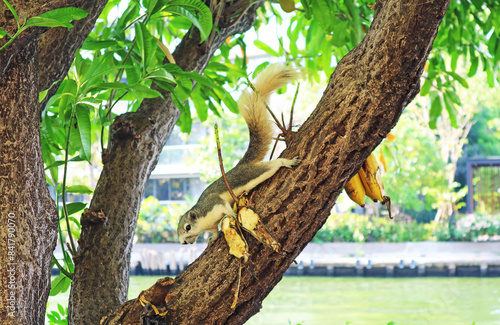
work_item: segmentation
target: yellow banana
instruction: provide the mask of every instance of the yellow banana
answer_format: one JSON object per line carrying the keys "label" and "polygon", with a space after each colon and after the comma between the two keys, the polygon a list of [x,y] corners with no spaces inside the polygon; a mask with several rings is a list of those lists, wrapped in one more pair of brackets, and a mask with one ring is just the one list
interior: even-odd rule
{"label": "yellow banana", "polygon": [[385,190],[384,192],[383,184],[381,178],[381,171],[378,163],[373,153],[372,152],[367,159],[358,173],[359,173],[362,182],[367,196],[371,198],[375,202],[379,201],[384,202]]}
{"label": "yellow banana", "polygon": [[392,218],[391,209],[391,201],[389,196],[386,196],[381,177],[381,170],[379,165],[373,153],[372,152],[361,168],[358,173],[362,182],[367,196],[371,198],[375,202],[379,201],[383,204],[386,204],[389,213],[389,217]]}
{"label": "yellow banana", "polygon": [[365,205],[365,190],[359,175],[359,173],[358,173],[352,177],[351,180],[348,181],[345,186],[345,190],[348,195],[350,199],[362,207],[366,206]]}

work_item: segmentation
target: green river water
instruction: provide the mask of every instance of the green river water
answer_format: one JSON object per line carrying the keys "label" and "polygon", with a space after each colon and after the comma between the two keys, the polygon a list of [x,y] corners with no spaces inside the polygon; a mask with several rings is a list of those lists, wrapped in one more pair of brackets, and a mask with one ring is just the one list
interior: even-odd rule
{"label": "green river water", "polygon": [[[285,277],[263,302],[263,308],[245,324],[252,325],[298,325],[338,325],[386,325],[390,322],[399,325],[411,324],[478,325],[500,325],[500,278],[351,278],[317,277]],[[129,297],[134,298],[142,290],[156,282],[156,277],[132,277],[130,282]],[[57,310],[57,303],[67,304],[67,294],[49,298],[49,310]]]}

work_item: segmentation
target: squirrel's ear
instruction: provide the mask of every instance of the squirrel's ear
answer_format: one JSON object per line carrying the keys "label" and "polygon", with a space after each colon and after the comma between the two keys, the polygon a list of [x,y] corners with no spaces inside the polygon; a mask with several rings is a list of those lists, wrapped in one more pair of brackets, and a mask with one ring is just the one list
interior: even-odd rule
{"label": "squirrel's ear", "polygon": [[197,213],[194,211],[190,211],[189,214],[189,218],[193,220],[195,220],[197,217]]}

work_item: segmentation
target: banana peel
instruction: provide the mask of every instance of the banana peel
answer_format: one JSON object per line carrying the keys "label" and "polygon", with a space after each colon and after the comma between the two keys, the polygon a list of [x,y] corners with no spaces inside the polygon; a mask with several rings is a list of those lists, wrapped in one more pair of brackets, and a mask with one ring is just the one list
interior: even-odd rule
{"label": "banana peel", "polygon": [[390,197],[386,195],[384,189],[382,180],[381,169],[375,156],[372,152],[361,168],[358,173],[365,190],[367,196],[375,202],[379,201],[387,206],[390,218],[392,219],[391,208],[391,202]]}
{"label": "banana peel", "polygon": [[247,201],[246,197],[242,195],[237,203],[236,201],[233,208],[237,216],[237,220],[231,217],[227,217],[222,220],[221,227],[227,242],[230,249],[230,254],[238,258],[244,258],[245,263],[250,255],[248,251],[248,246],[241,231],[243,229],[248,232],[260,242],[269,247],[278,253],[281,253],[281,246],[268,231],[260,219],[259,215],[252,210],[246,207]]}
{"label": "banana peel", "polygon": [[277,253],[281,253],[281,249],[280,245],[272,236],[268,231],[258,215],[252,210],[244,206],[239,209],[238,215],[238,219],[243,228],[247,231],[254,237],[262,243],[272,249]]}
{"label": "banana peel", "polygon": [[236,221],[233,217],[227,217],[222,220],[221,225],[221,229],[224,234],[227,243],[229,247],[229,253],[234,256],[238,258],[243,258],[245,263],[250,255],[248,251],[248,246],[241,232],[238,228]]}

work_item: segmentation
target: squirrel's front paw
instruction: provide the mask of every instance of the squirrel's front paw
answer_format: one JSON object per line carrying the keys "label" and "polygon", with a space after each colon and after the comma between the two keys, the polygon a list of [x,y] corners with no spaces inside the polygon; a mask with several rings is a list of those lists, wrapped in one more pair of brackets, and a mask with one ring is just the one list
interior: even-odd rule
{"label": "squirrel's front paw", "polygon": [[302,161],[299,158],[299,156],[295,156],[294,158],[290,159],[285,159],[284,164],[282,164],[286,167],[290,168],[299,164]]}
{"label": "squirrel's front paw", "polygon": [[218,229],[217,232],[216,230],[210,238],[209,238],[208,242],[208,246],[209,246],[213,245],[219,236],[219,234]]}

